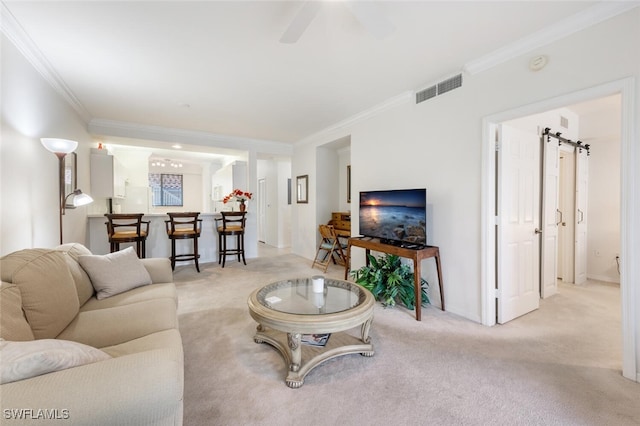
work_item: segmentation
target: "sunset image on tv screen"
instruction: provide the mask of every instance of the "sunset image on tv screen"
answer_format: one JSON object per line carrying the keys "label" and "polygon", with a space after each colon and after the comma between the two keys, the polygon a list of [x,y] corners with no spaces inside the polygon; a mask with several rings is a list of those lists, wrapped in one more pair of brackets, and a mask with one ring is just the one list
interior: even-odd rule
{"label": "sunset image on tv screen", "polygon": [[418,244],[426,245],[426,189],[421,189],[411,190],[369,191],[360,193],[360,207],[359,218],[360,234],[392,241],[401,241]]}

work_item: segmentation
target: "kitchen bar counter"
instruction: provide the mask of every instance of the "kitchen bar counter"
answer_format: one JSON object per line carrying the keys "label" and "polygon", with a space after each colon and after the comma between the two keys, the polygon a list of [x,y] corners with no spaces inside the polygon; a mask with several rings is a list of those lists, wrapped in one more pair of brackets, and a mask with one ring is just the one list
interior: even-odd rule
{"label": "kitchen bar counter", "polygon": [[[161,213],[152,213],[143,215],[143,220],[149,221],[149,234],[146,241],[146,257],[169,257],[171,252],[170,242],[166,233],[165,220],[168,220],[168,215]],[[217,235],[215,219],[220,218],[220,213],[201,213],[199,217],[203,220],[201,234],[198,243],[198,249],[200,256],[199,263],[217,262]],[[106,217],[102,214],[88,215],[88,230],[87,235],[88,247],[93,254],[106,254],[110,252],[106,226]],[[192,240],[176,240],[176,253],[185,253],[192,252]],[[176,266],[189,264],[187,262],[178,262]],[[121,249],[126,247],[130,244],[121,244]]]}

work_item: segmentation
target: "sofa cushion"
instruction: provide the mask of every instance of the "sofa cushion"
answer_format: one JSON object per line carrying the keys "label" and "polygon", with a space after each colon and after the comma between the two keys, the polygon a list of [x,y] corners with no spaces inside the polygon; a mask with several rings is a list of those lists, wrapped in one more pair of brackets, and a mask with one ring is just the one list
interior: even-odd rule
{"label": "sofa cushion", "polygon": [[0,357],[3,361],[0,365],[0,384],[8,383],[91,363],[105,360],[111,358],[108,354],[95,348],[75,342],[53,339],[43,339],[23,342],[8,341],[4,340],[0,341]]}
{"label": "sofa cushion", "polygon": [[34,335],[24,315],[22,308],[22,300],[20,292],[17,286],[11,283],[7,283],[3,281],[0,286],[0,337],[6,340],[21,341],[34,340]]}
{"label": "sofa cushion", "polygon": [[66,409],[70,416],[69,420],[50,421],[24,420],[5,423],[24,425],[48,424],[93,426],[106,425],[134,425],[173,426],[182,425],[183,393],[183,373],[184,367],[181,347],[172,347],[161,350],[152,350],[115,358],[7,384],[2,385],[2,408],[26,407]]}
{"label": "sofa cushion", "polygon": [[57,338],[75,341],[99,348],[116,345],[157,332],[178,327],[175,301],[170,298],[159,298],[110,308],[82,311]]}
{"label": "sofa cushion", "polygon": [[132,246],[126,249],[106,255],[82,255],[78,256],[78,260],[83,269],[87,272],[97,293],[96,296],[98,300],[130,290],[140,286],[151,284],[151,277],[136,254]]}
{"label": "sofa cushion", "polygon": [[149,273],[153,284],[162,283],[173,283],[173,271],[171,267],[170,259],[166,258],[144,258],[140,260],[143,264]]}
{"label": "sofa cushion", "polygon": [[95,292],[90,279],[85,270],[80,265],[78,262],[78,257],[82,255],[92,255],[91,251],[81,244],[77,243],[68,243],[57,247],[55,249],[68,255],[65,257],[76,286],[80,307],[84,304],[93,296]]}
{"label": "sofa cushion", "polygon": [[180,332],[176,329],[169,329],[138,338],[118,345],[102,347],[101,350],[113,357],[119,357],[153,350],[173,348],[178,349],[182,348],[182,342]]}
{"label": "sofa cushion", "polygon": [[174,301],[177,308],[178,302],[176,287],[173,283],[164,283],[162,284],[152,284],[135,288],[129,291],[112,296],[105,299],[98,300],[95,296],[90,299],[80,308],[80,312],[92,310],[111,308],[145,301],[155,299],[167,298]]}
{"label": "sofa cushion", "polygon": [[15,284],[20,289],[24,314],[36,339],[55,338],[72,321],[79,311],[79,303],[75,285],[63,253],[54,250],[44,249],[26,249],[4,256],[0,261],[0,271],[2,280]]}

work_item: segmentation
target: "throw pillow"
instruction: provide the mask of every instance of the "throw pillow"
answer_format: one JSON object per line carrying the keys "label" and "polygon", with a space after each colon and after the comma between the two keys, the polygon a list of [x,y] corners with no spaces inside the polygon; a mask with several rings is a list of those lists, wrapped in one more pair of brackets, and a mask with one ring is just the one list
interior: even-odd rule
{"label": "throw pillow", "polygon": [[0,385],[74,367],[110,359],[109,355],[98,349],[77,342],[53,339],[42,339],[23,342],[0,340],[0,358],[2,362],[0,366]]}
{"label": "throw pillow", "polygon": [[133,247],[129,247],[123,250],[105,255],[82,255],[78,256],[78,261],[82,267],[88,274],[97,293],[96,295],[97,299],[103,299],[132,289],[141,286],[151,284],[152,282],[150,275],[138,257]]}

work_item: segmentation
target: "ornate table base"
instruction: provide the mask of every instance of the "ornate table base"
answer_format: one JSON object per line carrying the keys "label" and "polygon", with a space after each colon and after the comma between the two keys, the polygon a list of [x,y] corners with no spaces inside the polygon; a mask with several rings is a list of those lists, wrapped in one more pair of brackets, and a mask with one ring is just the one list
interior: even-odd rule
{"label": "ornate table base", "polygon": [[325,361],[335,357],[348,354],[359,353],[364,356],[370,357],[374,355],[374,349],[368,334],[372,321],[371,317],[361,325],[361,338],[356,337],[344,332],[332,333],[325,346],[314,346],[301,343],[302,333],[287,333],[270,329],[261,325],[257,325],[257,331],[254,337],[255,343],[268,343],[280,352],[288,366],[288,372],[285,382],[291,388],[298,388],[303,385],[305,376],[314,368]]}

